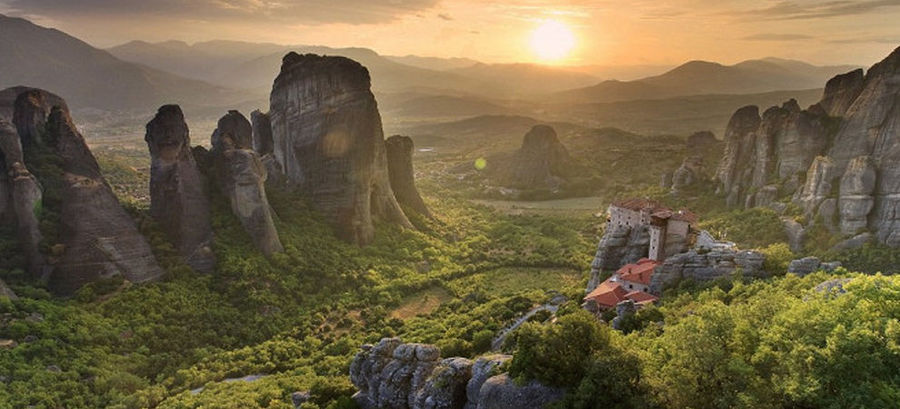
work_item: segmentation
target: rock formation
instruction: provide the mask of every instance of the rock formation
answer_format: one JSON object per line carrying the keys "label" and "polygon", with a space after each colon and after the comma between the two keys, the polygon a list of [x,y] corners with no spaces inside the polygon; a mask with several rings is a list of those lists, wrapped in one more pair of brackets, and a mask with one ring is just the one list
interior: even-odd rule
{"label": "rock formation", "polygon": [[529,382],[523,385],[519,385],[505,373],[488,379],[481,388],[477,409],[542,409],[547,405],[559,400],[563,397],[564,391],[560,389],[547,387],[535,381]]}
{"label": "rock formation", "polygon": [[220,119],[212,137],[212,150],[210,154],[215,170],[215,176],[223,193],[228,199],[233,212],[238,218],[258,249],[267,255],[284,251],[274,224],[275,217],[267,198],[265,187],[267,172],[257,153],[252,150],[252,128],[250,123],[243,115],[236,111],[230,111]]}
{"label": "rock formation", "polygon": [[101,173],[98,165],[83,138],[72,122],[68,112],[57,106],[53,108],[47,120],[46,141],[60,159],[63,173],[60,216],[60,238],[65,249],[56,264],[51,277],[51,287],[62,293],[71,293],[83,285],[101,278],[120,275],[129,281],[138,283],[153,280],[162,276],[163,271],[158,265],[146,240],[138,231],[129,215],[123,209]]}
{"label": "rock formation", "polygon": [[552,127],[544,125],[536,125],[524,137],[521,148],[515,153],[506,169],[501,169],[501,182],[504,186],[527,189],[544,188],[556,188],[563,184],[565,180],[572,172],[573,160],[566,149],[559,140],[555,131]]}
{"label": "rock formation", "polygon": [[36,177],[29,172],[24,163],[21,142],[17,130],[5,119],[0,116],[0,173],[0,219],[0,223],[9,220],[16,225],[17,238],[24,254],[27,265],[27,270],[32,277],[38,279],[46,279],[50,271],[45,258],[40,251],[40,244],[42,237],[37,213],[40,208],[43,194],[41,186]]}
{"label": "rock formation", "polygon": [[706,171],[703,157],[698,155],[694,155],[685,158],[681,166],[673,173],[671,183],[671,188],[673,192],[677,192],[694,185],[706,179]]}
{"label": "rock formation", "polygon": [[765,256],[760,253],[752,251],[740,251],[732,249],[715,249],[710,251],[699,252],[694,250],[668,257],[663,263],[655,269],[651,278],[650,289],[653,294],[660,294],[668,286],[682,279],[692,279],[696,281],[710,281],[720,278],[729,276],[740,270],[745,277],[766,277],[769,273],[763,270]]}
{"label": "rock formation", "polygon": [[808,220],[825,222],[826,226],[845,235],[855,234],[868,229],[880,243],[895,247],[900,246],[900,167],[896,166],[900,157],[900,47],[884,60],[873,66],[865,75],[859,70],[836,77],[828,82],[821,102],[802,112],[793,101],[780,108],[771,108],[759,119],[756,107],[745,107],[736,112],[728,126],[724,158],[717,173],[720,191],[730,205],[757,205],[756,193],[761,187],[778,184],[780,197],[790,197],[803,208]]}
{"label": "rock formation", "polygon": [[15,100],[13,120],[16,126],[23,145],[42,144],[42,140],[47,118],[51,110],[54,106],[58,106],[67,113],[68,109],[62,98],[42,90],[25,88],[19,93]]}
{"label": "rock formation", "polygon": [[280,73],[274,83],[270,101],[270,110],[275,156],[289,182],[307,194],[314,206],[331,220],[341,238],[362,245],[372,242],[375,233],[373,219],[377,218],[410,228],[412,226],[398,204],[389,180],[381,119],[371,87],[368,70],[357,62],[343,57],[328,57],[309,54],[301,55],[292,52],[284,57]]}
{"label": "rock formation", "polygon": [[650,233],[647,226],[632,227],[625,225],[620,226],[608,226],[598,245],[598,249],[591,265],[591,277],[589,281],[587,291],[591,291],[600,284],[600,277],[603,270],[616,270],[626,264],[635,263],[640,259],[648,256],[650,244]]}
{"label": "rock formation", "polygon": [[414,147],[412,139],[405,136],[396,135],[386,139],[386,149],[387,161],[390,183],[398,202],[426,217],[432,217],[420,195],[415,184],[415,175],[413,169],[412,158]]}
{"label": "rock formation", "polygon": [[780,180],[792,192],[801,184],[802,173],[808,169],[813,160],[827,145],[826,129],[827,115],[801,109],[795,100],[790,100],[781,107],[771,107],[759,118],[757,107],[746,107],[739,110],[732,118],[726,130],[725,154],[717,174],[720,183],[720,191],[726,195],[728,204],[734,206],[754,202],[754,191]]}
{"label": "rock formation", "polygon": [[836,76],[826,83],[824,94],[822,100],[818,103],[824,111],[829,115],[835,117],[843,117],[852,104],[862,91],[864,84],[864,73],[862,69],[858,69],[848,73]]}
{"label": "rock formation", "polygon": [[160,224],[188,264],[198,271],[211,272],[215,266],[215,259],[212,249],[212,233],[209,203],[204,181],[191,152],[189,130],[180,107],[176,105],[161,106],[154,118],[147,124],[145,138],[151,154],[151,167],[150,188],[151,202],[150,213]]}
{"label": "rock formation", "polygon": [[511,408],[538,409],[562,397],[562,391],[533,382],[523,386],[516,385],[505,375],[495,373],[498,366],[510,359],[507,355],[484,356],[474,362],[460,357],[441,359],[440,352],[435,346],[422,344],[405,344],[397,338],[385,338],[375,345],[364,345],[350,365],[350,381],[360,390],[352,397],[362,409],[470,409]]}
{"label": "rock formation", "polygon": [[252,147],[258,154],[263,155],[273,153],[273,142],[271,121],[269,115],[256,110],[251,113],[252,135]]}
{"label": "rock formation", "polygon": [[789,263],[788,272],[802,277],[817,271],[822,271],[831,272],[841,266],[841,262],[829,262],[823,263],[819,258],[813,257],[805,257],[805,258],[793,260]]}

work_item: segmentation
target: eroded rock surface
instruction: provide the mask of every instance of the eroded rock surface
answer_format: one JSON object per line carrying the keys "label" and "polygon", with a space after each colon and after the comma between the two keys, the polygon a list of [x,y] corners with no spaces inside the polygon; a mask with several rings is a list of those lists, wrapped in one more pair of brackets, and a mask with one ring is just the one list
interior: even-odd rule
{"label": "eroded rock surface", "polygon": [[243,115],[236,111],[230,111],[221,118],[212,138],[213,148],[210,154],[215,170],[215,176],[223,193],[228,199],[232,209],[258,249],[267,255],[285,251],[276,230],[274,212],[269,204],[265,188],[267,171],[258,154],[252,150],[252,128],[250,123]]}
{"label": "eroded rock surface", "polygon": [[414,147],[412,139],[405,136],[396,135],[386,139],[386,150],[387,160],[390,182],[398,202],[426,217],[430,217],[431,214],[420,195],[415,184],[415,174],[413,169],[412,156],[414,151]]}
{"label": "eroded rock surface", "polygon": [[150,188],[151,202],[150,213],[160,224],[188,264],[198,271],[209,272],[215,268],[215,258],[211,248],[213,236],[210,219],[210,208],[204,180],[198,168],[191,151],[189,130],[180,107],[176,105],[167,105],[160,108],[154,118],[147,124],[145,138],[151,154],[151,169]]}
{"label": "eroded rock surface", "polygon": [[673,173],[672,178],[671,189],[676,192],[695,185],[706,179],[706,169],[703,157],[698,155],[694,155],[685,158],[681,166]]}
{"label": "eroded rock surface", "polygon": [[477,409],[542,409],[547,405],[561,399],[565,392],[560,389],[548,387],[534,381],[528,383],[524,385],[517,385],[507,374],[502,374],[487,379],[481,389]]}
{"label": "eroded rock surface", "polygon": [[591,277],[589,281],[587,291],[592,291],[600,282],[599,278],[603,270],[616,270],[628,263],[635,263],[642,258],[648,256],[650,243],[650,235],[649,230],[646,226],[632,227],[625,225],[620,226],[608,226],[598,245],[598,248],[591,266]]}
{"label": "eroded rock surface", "polygon": [[64,249],[56,264],[51,277],[50,287],[59,292],[68,294],[88,283],[100,279],[119,275],[132,282],[138,283],[157,279],[163,275],[163,271],[157,263],[145,238],[138,231],[133,221],[120,204],[104,178],[82,135],[77,131],[67,111],[57,106],[53,108],[47,120],[46,142],[60,159],[62,171],[62,200],[60,212],[60,236]]}
{"label": "eroded rock surface", "polygon": [[290,53],[284,57],[281,71],[274,84],[270,100],[270,110],[275,158],[281,166],[289,182],[307,194],[316,208],[326,215],[335,227],[339,236],[348,241],[363,245],[371,242],[374,237],[374,218],[412,228],[396,199],[389,180],[381,118],[372,92],[368,70],[357,62],[346,58]]}
{"label": "eroded rock surface", "polygon": [[762,268],[766,258],[763,254],[752,251],[741,251],[730,249],[714,249],[716,250],[698,252],[694,250],[668,257],[663,263],[655,269],[651,278],[650,291],[658,295],[669,285],[683,279],[690,279],[701,282],[710,281],[729,276],[740,270],[744,277],[766,277],[769,273]]}
{"label": "eroded rock surface", "polygon": [[900,159],[900,47],[887,57],[864,73],[858,70],[833,78],[828,82],[821,101],[807,110],[800,110],[794,101],[770,109],[759,119],[756,107],[745,107],[736,112],[728,126],[725,153],[717,175],[720,190],[729,205],[759,206],[753,192],[764,186],[778,184],[781,197],[790,197],[803,208],[806,219],[813,223],[821,222],[832,231],[847,236],[869,232],[881,243],[900,248],[900,166],[896,165]]}

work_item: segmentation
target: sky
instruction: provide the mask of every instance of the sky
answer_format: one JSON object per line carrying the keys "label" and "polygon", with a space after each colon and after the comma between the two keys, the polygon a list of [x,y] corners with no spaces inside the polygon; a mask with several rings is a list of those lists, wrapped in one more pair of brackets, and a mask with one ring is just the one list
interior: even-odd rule
{"label": "sky", "polygon": [[[730,64],[749,59],[771,56],[798,59],[818,64],[873,64],[900,45],[900,0],[571,0],[567,1],[525,0],[488,1],[478,0],[0,0],[0,13],[28,18],[39,24],[60,29],[98,47],[108,47],[134,40],[155,41],[176,40],[191,42],[221,39],[290,44],[367,47],[388,55],[413,55],[444,57],[465,57],[491,63],[534,62],[561,65],[672,65],[699,59]],[[563,53],[548,53],[534,47],[533,33],[548,22],[565,28],[574,40],[570,51]]]}

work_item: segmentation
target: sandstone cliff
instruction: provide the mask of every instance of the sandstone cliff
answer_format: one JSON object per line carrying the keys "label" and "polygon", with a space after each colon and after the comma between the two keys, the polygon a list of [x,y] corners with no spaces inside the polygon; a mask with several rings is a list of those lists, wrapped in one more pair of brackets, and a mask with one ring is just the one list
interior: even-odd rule
{"label": "sandstone cliff", "polygon": [[161,106],[154,118],[146,126],[146,140],[151,156],[151,166],[150,189],[151,203],[150,212],[152,217],[158,221],[187,263],[198,271],[211,272],[215,266],[215,259],[212,249],[212,234],[209,203],[204,181],[191,152],[189,130],[180,107],[176,105]]}
{"label": "sandstone cliff", "polygon": [[258,154],[252,150],[252,127],[249,121],[237,111],[230,111],[220,119],[212,137],[212,150],[210,154],[215,171],[215,176],[223,193],[228,199],[233,212],[238,218],[258,249],[267,255],[284,251],[274,223],[275,219],[274,212],[269,204],[265,188],[267,171]]}
{"label": "sandstone cliff", "polygon": [[[772,192],[779,198],[790,197],[803,208],[808,220],[826,223],[828,227],[845,235],[871,232],[879,242],[895,247],[900,246],[900,167],[896,166],[900,157],[900,47],[884,60],[873,66],[865,75],[859,70],[838,76],[828,82],[821,102],[803,111],[792,100],[783,106],[770,108],[761,118],[756,107],[745,107],[736,112],[728,125],[724,156],[717,174],[719,189],[729,205],[755,206],[771,200]],[[760,199],[759,193],[766,195],[765,201]]]}
{"label": "sandstone cliff", "polygon": [[388,169],[391,186],[399,203],[404,205],[418,213],[427,217],[431,217],[431,214],[421,197],[415,184],[415,174],[413,168],[412,158],[414,147],[412,139],[405,136],[396,135],[386,139],[386,150]]}
{"label": "sandstone cliff", "polygon": [[346,58],[290,53],[284,57],[280,73],[274,83],[270,99],[270,114],[275,156],[290,183],[307,194],[314,206],[331,220],[339,236],[348,241],[362,245],[371,242],[374,237],[373,219],[377,218],[411,228],[412,226],[398,204],[389,180],[381,118],[372,92],[368,70],[357,62]]}

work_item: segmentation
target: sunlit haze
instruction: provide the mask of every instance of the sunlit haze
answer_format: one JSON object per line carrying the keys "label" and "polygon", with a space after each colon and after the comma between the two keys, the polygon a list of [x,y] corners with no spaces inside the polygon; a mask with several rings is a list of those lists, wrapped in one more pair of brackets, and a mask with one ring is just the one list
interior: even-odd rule
{"label": "sunlit haze", "polygon": [[[369,47],[382,54],[470,58],[486,62],[551,62],[569,65],[678,64],[693,58],[728,63],[771,56],[798,59],[819,64],[872,63],[891,50],[900,39],[900,1],[734,0],[677,0],[664,2],[643,0],[575,0],[569,1],[519,0],[504,2],[473,0],[343,0],[321,1],[223,0],[162,1],[114,0],[0,0],[0,13],[25,17],[38,23],[63,30],[99,47],[108,47],[134,40],[154,41],[177,40],[192,42],[220,39],[343,47]],[[532,41],[533,30],[547,20],[560,23],[547,28],[567,43],[570,30],[576,38],[569,53],[548,45],[553,40],[548,36]]]}

